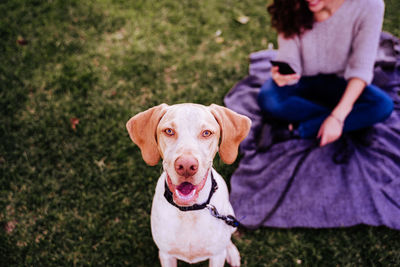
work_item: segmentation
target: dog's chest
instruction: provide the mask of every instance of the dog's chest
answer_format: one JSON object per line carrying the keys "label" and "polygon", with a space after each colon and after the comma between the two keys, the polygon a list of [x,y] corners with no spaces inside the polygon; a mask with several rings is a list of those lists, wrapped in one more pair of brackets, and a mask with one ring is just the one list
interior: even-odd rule
{"label": "dog's chest", "polygon": [[[164,252],[186,261],[194,263],[208,258],[211,256],[219,253],[225,249],[229,243],[232,231],[231,227],[225,224],[225,222],[214,217],[210,213],[207,209],[192,211],[181,211],[167,202],[162,193],[164,187],[160,184],[157,189],[153,201],[151,216],[151,225],[153,238],[159,249]],[[212,198],[216,201],[215,206],[220,199],[219,191]]]}
{"label": "dog's chest", "polygon": [[229,242],[231,233],[226,228],[227,226],[221,221],[211,216],[208,210],[193,211],[181,212],[172,206],[161,209],[158,207],[153,207],[152,216],[152,229],[153,237],[159,249],[189,262],[195,262],[209,257],[226,248]]}

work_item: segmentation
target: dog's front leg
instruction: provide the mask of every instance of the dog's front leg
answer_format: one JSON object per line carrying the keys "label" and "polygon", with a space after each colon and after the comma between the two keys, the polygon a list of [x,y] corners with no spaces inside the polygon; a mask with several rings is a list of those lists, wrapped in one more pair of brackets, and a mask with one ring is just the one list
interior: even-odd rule
{"label": "dog's front leg", "polygon": [[226,251],[223,251],[223,252],[217,255],[210,257],[209,263],[209,267],[223,267],[225,262],[226,256]]}
{"label": "dog's front leg", "polygon": [[177,267],[177,259],[174,257],[168,254],[161,251],[159,251],[159,255],[160,261],[162,267]]}
{"label": "dog's front leg", "polygon": [[230,243],[227,247],[227,257],[226,259],[229,264],[234,267],[239,267],[240,265],[240,255],[238,250],[235,245],[231,242]]}

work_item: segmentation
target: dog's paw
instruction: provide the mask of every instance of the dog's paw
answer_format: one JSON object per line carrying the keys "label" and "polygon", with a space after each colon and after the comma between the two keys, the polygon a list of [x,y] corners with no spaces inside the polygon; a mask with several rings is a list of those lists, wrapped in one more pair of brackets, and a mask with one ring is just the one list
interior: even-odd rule
{"label": "dog's paw", "polygon": [[238,250],[235,245],[231,242],[230,243],[227,248],[227,255],[226,259],[229,264],[233,267],[239,267],[240,265],[240,255]]}

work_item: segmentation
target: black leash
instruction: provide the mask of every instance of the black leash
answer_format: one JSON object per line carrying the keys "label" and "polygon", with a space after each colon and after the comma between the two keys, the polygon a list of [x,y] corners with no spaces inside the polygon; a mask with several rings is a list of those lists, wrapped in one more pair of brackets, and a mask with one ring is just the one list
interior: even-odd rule
{"label": "black leash", "polygon": [[214,205],[209,204],[212,197],[218,188],[218,186],[214,178],[213,173],[211,170],[211,175],[212,187],[209,195],[207,201],[201,204],[195,204],[191,206],[180,206],[176,204],[173,200],[173,194],[169,189],[166,181],[165,184],[165,189],[164,196],[169,203],[179,209],[179,210],[184,212],[189,211],[199,210],[207,208],[210,212],[211,215],[216,218],[225,221],[225,223],[233,227],[237,227],[241,225],[240,224],[238,220],[231,215],[226,216],[224,215],[220,215]]}
{"label": "black leash", "polygon": [[216,207],[210,204],[209,204],[205,207],[210,210],[211,215],[218,219],[224,220],[226,224],[227,224],[233,227],[239,227],[240,225],[240,223],[234,216],[230,215],[224,216],[226,215],[220,215],[217,210]]}

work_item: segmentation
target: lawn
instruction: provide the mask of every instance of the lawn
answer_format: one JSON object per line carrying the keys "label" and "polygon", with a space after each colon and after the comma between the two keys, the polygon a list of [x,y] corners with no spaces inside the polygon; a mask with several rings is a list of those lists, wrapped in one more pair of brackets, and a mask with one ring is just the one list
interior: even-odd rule
{"label": "lawn", "polygon": [[[161,166],[147,167],[141,158],[139,150],[130,140],[125,128],[126,121],[135,114],[160,103],[194,102],[208,105],[212,103],[222,104],[223,98],[233,85],[247,74],[249,53],[266,48],[270,42],[276,44],[276,34],[271,27],[266,8],[267,0],[205,0],[201,1],[149,0],[86,0],[6,0],[0,2],[0,139],[0,266],[159,266],[157,251],[151,236],[149,214],[156,181],[161,172]],[[381,227],[358,226],[344,229],[280,229],[264,228],[254,231],[244,231],[234,236],[233,240],[240,250],[244,266],[284,266],[288,265],[343,266],[400,266],[400,232]],[[400,1],[386,0],[384,30],[400,36]],[[214,166],[228,180],[238,163],[226,166],[217,158]]]}

